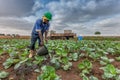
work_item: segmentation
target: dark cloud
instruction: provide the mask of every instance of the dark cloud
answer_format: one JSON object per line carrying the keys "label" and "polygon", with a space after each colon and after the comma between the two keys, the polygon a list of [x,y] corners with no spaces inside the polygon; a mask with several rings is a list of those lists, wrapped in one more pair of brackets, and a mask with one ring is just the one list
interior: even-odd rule
{"label": "dark cloud", "polygon": [[[80,34],[95,34],[93,33],[97,30],[100,31],[105,34],[106,33],[112,34],[115,33],[120,34],[119,29],[120,21],[118,17],[120,17],[120,0],[28,0],[1,0],[0,3],[0,17],[4,16],[5,19],[4,20],[0,19],[0,27],[1,25],[5,26],[9,26],[9,27],[21,30],[31,31],[34,23],[36,19],[42,17],[44,13],[44,12],[49,11],[53,14],[53,18],[51,22],[51,29],[53,29],[60,32],[61,31],[62,33],[64,29],[71,29],[77,33]],[[13,19],[7,19],[8,16],[14,16]],[[115,15],[116,17],[114,17]],[[117,28],[114,28],[115,27]]]}
{"label": "dark cloud", "polygon": [[[62,16],[62,21],[65,22],[84,22],[94,19],[101,17],[108,16],[120,13],[120,0],[67,0],[67,1],[65,0],[65,2],[61,2],[59,5],[59,2],[55,3],[50,3],[48,6],[51,11],[56,15],[58,15],[58,14]],[[51,8],[51,7],[55,7],[56,8]]]}
{"label": "dark cloud", "polygon": [[31,11],[34,4],[33,0],[0,0],[0,16],[24,16],[30,14]]}
{"label": "dark cloud", "polygon": [[33,24],[28,22],[23,19],[17,18],[3,18],[1,19],[0,20],[0,27],[3,28],[1,27],[7,28],[11,28],[11,30],[14,29],[22,30],[31,31],[31,30],[33,26]]}
{"label": "dark cloud", "polygon": [[[119,15],[120,13],[120,0],[62,0],[59,2],[52,2],[47,5],[47,9],[48,7],[50,11],[55,15],[53,21],[54,21],[59,25],[56,28],[55,26],[55,30],[60,30],[61,27],[61,30],[70,27],[72,29],[73,27],[75,31],[79,33],[79,32],[83,33],[83,32],[85,33],[94,31],[92,27],[94,25],[89,25],[88,23],[94,24],[94,23],[98,21],[98,22],[101,21],[97,19],[106,19],[113,16],[114,17],[115,15]],[[103,25],[101,26],[99,26],[102,31],[102,28],[109,26],[108,28],[113,26],[118,26],[118,24],[116,23],[112,24],[108,23],[103,23]],[[83,27],[79,26],[80,24],[84,24],[85,26],[85,28],[83,29],[81,28]],[[77,25],[75,29],[74,26],[77,24],[78,24],[78,26]],[[73,23],[72,25],[68,25],[71,23]],[[59,22],[56,21],[57,19]],[[54,22],[53,26],[55,24]],[[89,29],[87,28],[90,27]],[[116,20],[118,20],[117,18]],[[67,23],[67,27],[66,25]],[[78,31],[79,30],[81,31]]]}

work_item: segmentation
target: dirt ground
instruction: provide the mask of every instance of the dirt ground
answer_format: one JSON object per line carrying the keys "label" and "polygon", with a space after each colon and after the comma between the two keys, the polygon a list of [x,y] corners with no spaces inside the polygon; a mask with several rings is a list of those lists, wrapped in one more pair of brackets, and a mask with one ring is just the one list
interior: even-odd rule
{"label": "dirt ground", "polygon": [[[73,64],[72,68],[70,69],[72,70],[66,71],[65,71],[61,69],[57,70],[56,72],[60,77],[61,75],[61,79],[64,80],[81,80],[83,79],[79,76],[80,72],[77,65],[83,60],[86,58],[84,57],[82,58],[81,58],[76,62],[72,62]],[[2,63],[6,61],[5,60],[9,57],[8,54],[4,54],[0,56],[0,70],[2,70],[6,71],[10,73],[9,77],[5,79],[1,79],[4,80],[21,80],[17,78],[20,76],[18,74],[16,77],[15,73],[16,75],[16,71],[14,71],[13,66],[10,68],[5,70],[2,64],[4,64]],[[93,67],[91,72],[89,73],[91,74],[98,78],[99,80],[103,80],[101,76],[103,73],[104,72],[100,69],[99,69],[101,66],[99,62],[98,61],[94,61],[91,59],[88,60],[92,61]],[[36,80],[36,78],[39,74],[40,76],[40,73],[36,73],[33,71],[31,72],[30,72],[25,75],[27,77],[23,80]],[[120,62],[116,62],[116,61],[112,63],[116,68],[120,69]],[[110,55],[107,57],[112,58],[116,56],[112,56]]]}

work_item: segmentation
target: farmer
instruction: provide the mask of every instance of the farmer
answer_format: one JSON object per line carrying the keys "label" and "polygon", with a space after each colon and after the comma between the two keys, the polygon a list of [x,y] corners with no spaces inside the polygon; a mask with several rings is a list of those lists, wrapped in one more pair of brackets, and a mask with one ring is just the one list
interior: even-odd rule
{"label": "farmer", "polygon": [[[49,22],[52,18],[52,14],[49,12],[44,13],[44,16],[41,18],[43,19],[38,19],[36,22],[32,31],[31,38],[30,51],[29,58],[33,57],[34,53],[35,55],[34,49],[35,51],[35,44],[38,39],[38,44],[39,46],[43,46],[44,44],[44,39],[46,42],[46,44],[48,40],[47,37],[48,32],[50,24],[49,23]],[[45,34],[45,36],[42,35]]]}

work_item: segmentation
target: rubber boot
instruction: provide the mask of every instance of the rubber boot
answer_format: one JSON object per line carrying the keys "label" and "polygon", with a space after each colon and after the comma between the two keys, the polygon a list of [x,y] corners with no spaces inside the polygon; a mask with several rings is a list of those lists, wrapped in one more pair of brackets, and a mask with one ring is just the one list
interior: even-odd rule
{"label": "rubber boot", "polygon": [[34,50],[30,50],[29,58],[32,58],[34,54]]}

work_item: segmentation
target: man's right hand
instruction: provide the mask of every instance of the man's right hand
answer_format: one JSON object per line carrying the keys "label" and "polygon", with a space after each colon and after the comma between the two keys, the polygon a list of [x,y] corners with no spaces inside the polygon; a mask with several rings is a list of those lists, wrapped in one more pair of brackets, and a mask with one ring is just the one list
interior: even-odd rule
{"label": "man's right hand", "polygon": [[41,46],[44,46],[44,42],[42,40],[40,43]]}

